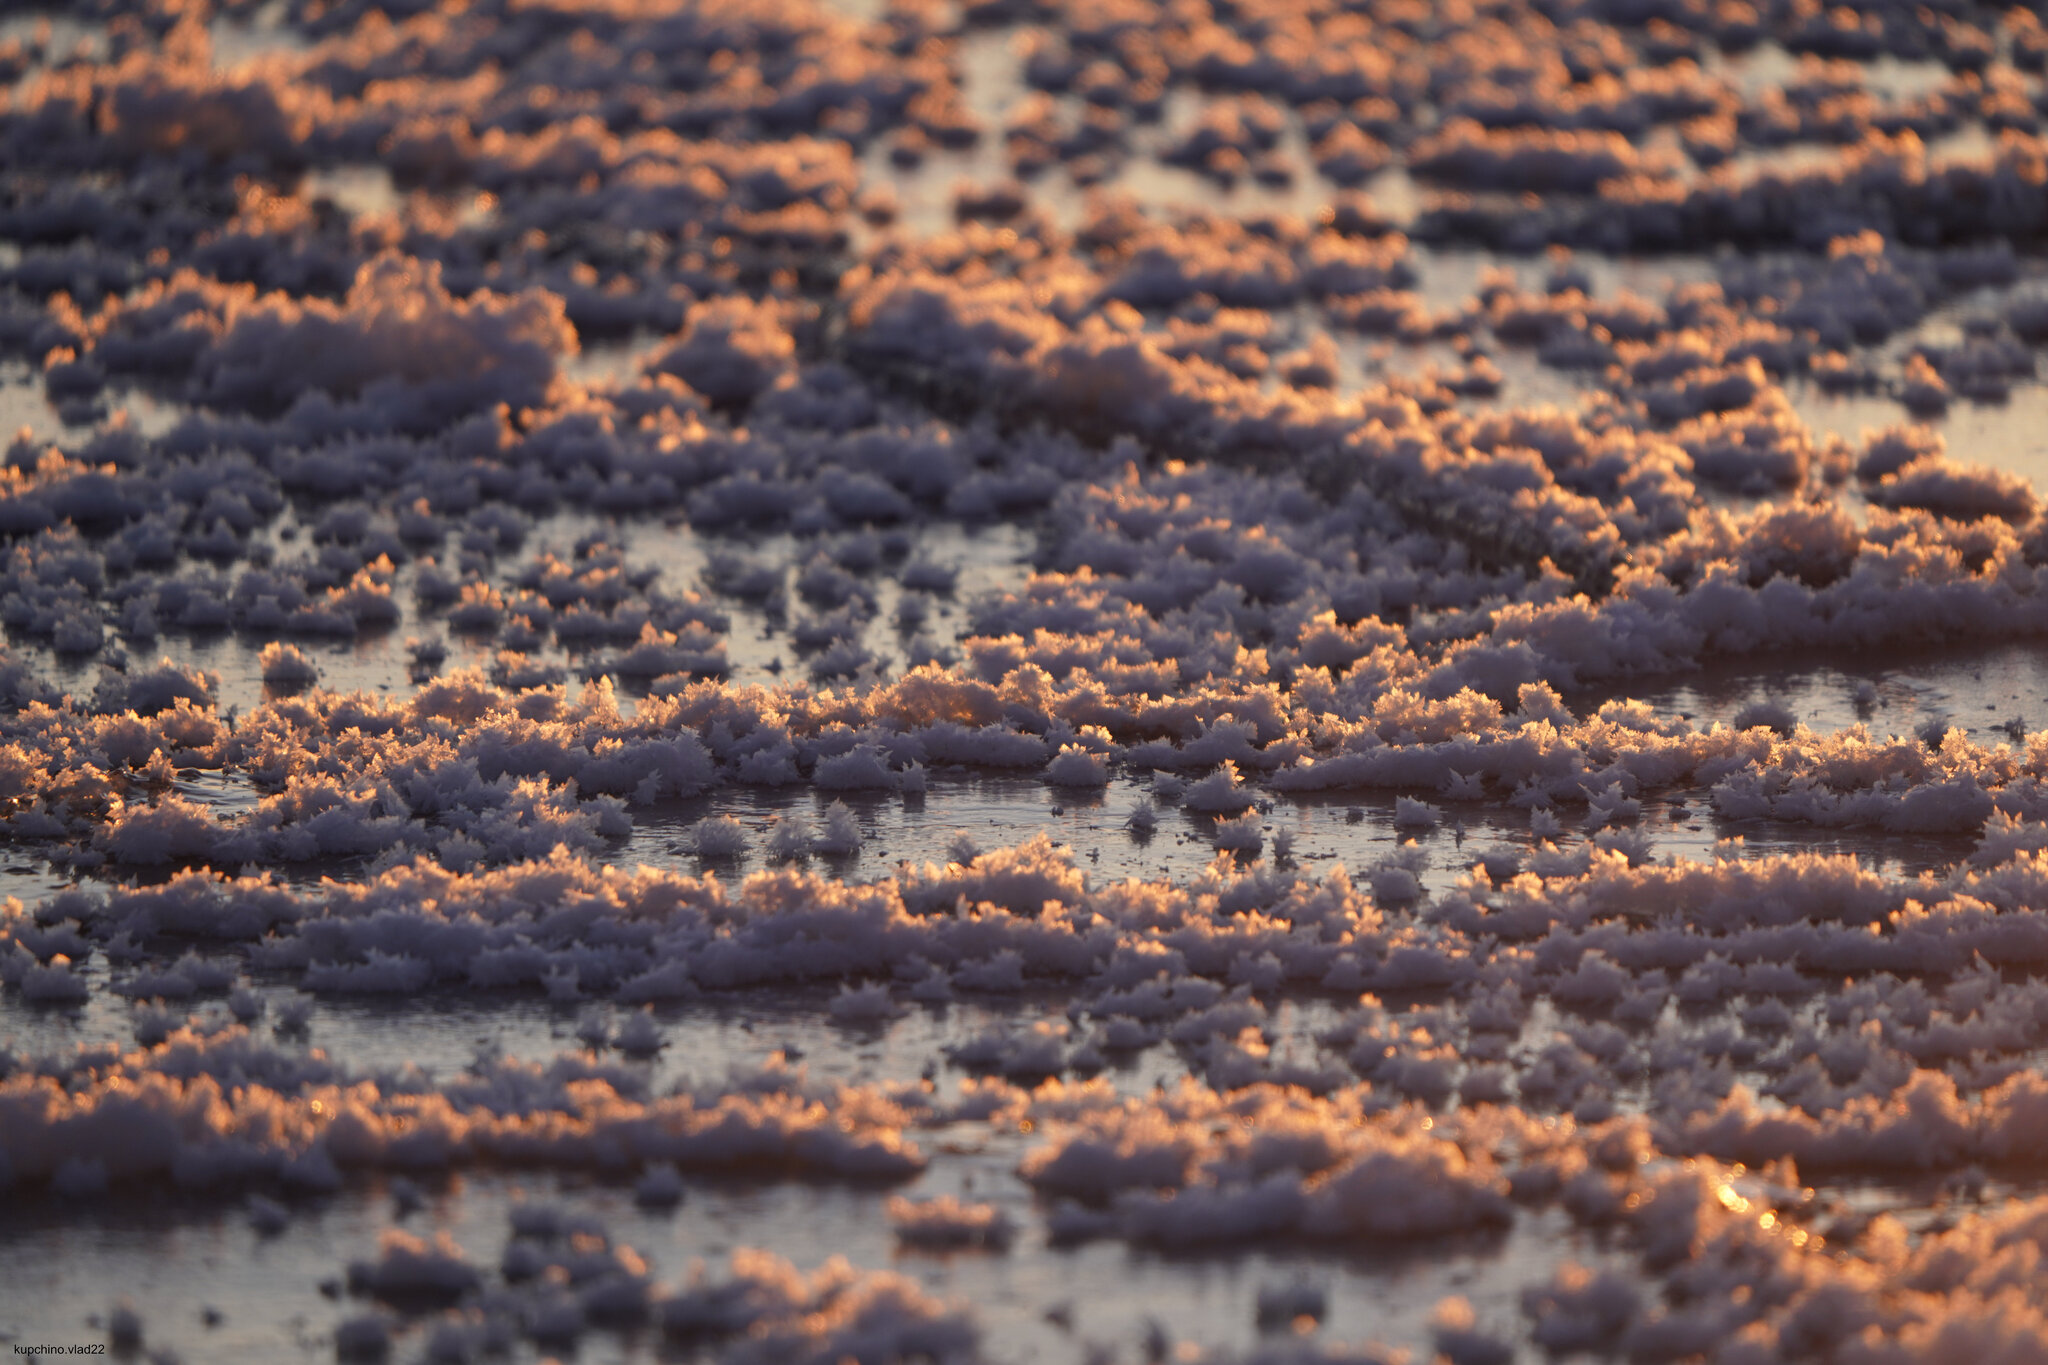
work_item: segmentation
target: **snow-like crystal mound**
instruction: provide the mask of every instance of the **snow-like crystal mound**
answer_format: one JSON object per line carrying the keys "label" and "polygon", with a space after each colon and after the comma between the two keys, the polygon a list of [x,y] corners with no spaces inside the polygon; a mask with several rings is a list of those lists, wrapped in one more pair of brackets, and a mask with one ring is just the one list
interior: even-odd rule
{"label": "snow-like crystal mound", "polygon": [[150,0],[0,15],[0,1338],[159,1359],[818,1362],[1594,1360],[1839,1365],[2048,1360],[2048,975],[2048,386],[2047,30],[2029,7],[1751,4],[809,0]]}

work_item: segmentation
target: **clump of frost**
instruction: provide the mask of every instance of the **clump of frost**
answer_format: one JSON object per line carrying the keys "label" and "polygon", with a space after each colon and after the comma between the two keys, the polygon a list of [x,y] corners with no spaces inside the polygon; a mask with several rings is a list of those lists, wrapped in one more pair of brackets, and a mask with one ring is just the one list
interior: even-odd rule
{"label": "clump of frost", "polygon": [[258,655],[263,682],[281,687],[300,687],[310,685],[318,681],[318,670],[312,659],[295,645],[274,641],[264,646]]}
{"label": "clump of frost", "polygon": [[958,578],[959,569],[919,556],[914,556],[905,563],[898,576],[904,588],[938,594],[947,594],[953,591]]}
{"label": "clump of frost", "polygon": [[444,1231],[431,1243],[397,1229],[387,1229],[380,1238],[379,1256],[374,1260],[350,1262],[347,1279],[351,1290],[392,1301],[451,1301],[481,1286],[481,1276]]}
{"label": "clump of frost", "polygon": [[1390,861],[1379,865],[1370,870],[1367,877],[1375,899],[1388,903],[1401,904],[1417,900],[1422,894],[1422,884],[1416,870],[1398,861]]}
{"label": "clump of frost", "polygon": [[993,1072],[1014,1080],[1031,1081],[1061,1074],[1067,1066],[1065,1021],[1040,1020],[1027,1030],[1013,1031],[998,1022],[963,1043],[945,1049],[954,1065],[970,1070]]}
{"label": "clump of frost", "polygon": [[117,1352],[132,1353],[140,1349],[144,1339],[144,1326],[141,1317],[130,1303],[124,1300],[111,1309],[108,1320],[109,1345]]}
{"label": "clump of frost", "polygon": [[64,617],[56,623],[52,632],[52,645],[59,655],[87,655],[97,652],[103,645],[105,638],[103,625],[97,617],[81,613]]}
{"label": "clump of frost", "polygon": [[1255,811],[1249,811],[1239,817],[1216,819],[1214,831],[1214,845],[1217,849],[1238,852],[1257,853],[1262,846],[1264,837],[1259,814]]}
{"label": "clump of frost", "polygon": [[1491,881],[1499,882],[1510,879],[1519,873],[1522,863],[1522,852],[1511,845],[1502,844],[1482,851],[1474,865],[1483,871]]}
{"label": "clump of frost", "polygon": [[89,998],[90,986],[87,980],[75,972],[71,958],[62,953],[52,956],[47,963],[30,965],[22,971],[15,984],[22,997],[28,1001],[45,1004],[65,1004],[82,1002]]}
{"label": "clump of frost", "polygon": [[1478,1330],[1476,1315],[1469,1302],[1461,1296],[1450,1296],[1439,1302],[1431,1316],[1431,1339],[1436,1351],[1452,1365],[1512,1365],[1515,1355],[1514,1346]]}
{"label": "clump of frost", "polygon": [[2029,854],[2048,847],[2048,823],[2023,819],[2003,811],[1993,811],[1984,823],[1977,848],[1972,853],[1970,861],[1977,866],[1990,867],[2005,863],[2020,855]]}
{"label": "clump of frost", "polygon": [[[1234,762],[1226,761],[1213,773],[1186,787],[1182,800],[1187,809],[1205,813],[1224,814],[1241,811],[1253,804],[1253,796],[1249,788],[1240,782],[1238,770]],[[1155,793],[1158,789],[1158,779],[1155,778]]]}
{"label": "clump of frost", "polygon": [[683,1180],[673,1163],[659,1162],[649,1166],[635,1183],[634,1201],[643,1208],[658,1209],[672,1209],[684,1200],[685,1190]]}
{"label": "clump of frost", "polygon": [[417,1183],[403,1176],[396,1176],[390,1182],[388,1188],[394,1204],[394,1216],[402,1220],[426,1206],[427,1199],[426,1193]]}
{"label": "clump of frost", "polygon": [[688,852],[705,859],[733,859],[744,855],[748,845],[747,830],[739,820],[730,816],[714,816],[701,819],[693,824],[686,833],[682,842]]}
{"label": "clump of frost", "polygon": [[1626,857],[1631,867],[1640,867],[1651,860],[1652,841],[1648,831],[1638,828],[1612,828],[1601,830],[1594,838],[1594,846],[1602,851],[1619,853]]}
{"label": "clump of frost", "polygon": [[1428,803],[1404,796],[1395,800],[1395,824],[1397,828],[1416,830],[1434,829],[1441,821],[1441,810]]}
{"label": "clump of frost", "polygon": [[857,818],[842,801],[835,800],[826,810],[822,829],[811,841],[812,850],[821,854],[838,855],[849,855],[860,852],[863,841]]}
{"label": "clump of frost", "polygon": [[1006,1250],[1015,1236],[1015,1226],[1003,1212],[989,1204],[966,1203],[949,1194],[920,1202],[893,1196],[886,1207],[890,1223],[898,1242],[923,1250]]}
{"label": "clump of frost", "polygon": [[666,1046],[664,1035],[654,1016],[652,1004],[648,1004],[629,1014],[625,1022],[619,1029],[612,1043],[618,1050],[630,1057],[647,1057],[656,1054]]}
{"label": "clump of frost", "polygon": [[261,1236],[274,1236],[285,1230],[290,1221],[290,1213],[286,1205],[260,1194],[251,1194],[247,1206],[247,1212],[251,1228]]}
{"label": "clump of frost", "polygon": [[800,812],[790,811],[779,816],[771,829],[767,853],[771,859],[782,861],[805,858],[811,853],[813,842],[809,823]]}
{"label": "clump of frost", "polygon": [[784,309],[772,301],[755,301],[742,295],[700,301],[689,309],[683,330],[670,347],[649,362],[649,372],[673,374],[716,405],[745,405],[794,368],[795,343],[784,321]]}
{"label": "clump of frost", "polygon": [[1944,516],[1960,518],[1995,516],[2018,522],[2031,518],[2038,504],[2032,483],[2022,475],[1989,466],[1952,461],[1941,455],[1923,455],[1882,478],[1867,492],[1871,502],[1884,507],[1922,508]]}
{"label": "clump of frost", "polygon": [[610,1008],[603,1005],[592,1005],[581,1011],[575,1027],[575,1036],[588,1047],[601,1050],[609,1045],[612,1031],[612,1017]]}
{"label": "clump of frost", "polygon": [[1328,1314],[1328,1293],[1323,1286],[1302,1280],[1276,1284],[1262,1284],[1258,1289],[1255,1302],[1255,1319],[1260,1328],[1290,1327],[1302,1319],[1320,1323]]}
{"label": "clump of frost", "polygon": [[1642,802],[1623,793],[1621,785],[1617,780],[1588,798],[1589,826],[1634,821],[1641,817]]}
{"label": "clump of frost", "polygon": [[1747,704],[1735,713],[1732,722],[1734,729],[1741,730],[1764,728],[1789,737],[1797,727],[1797,716],[1782,703],[1766,699],[1761,699]]}
{"label": "clump of frost", "polygon": [[315,1001],[311,997],[303,995],[293,995],[279,1007],[275,1029],[280,1035],[301,1034],[307,1031]]}
{"label": "clump of frost", "polygon": [[1889,427],[1879,431],[1866,431],[1864,449],[1855,469],[1859,479],[1873,482],[1895,473],[1908,465],[1927,458],[1939,458],[1946,450],[1946,440],[1938,430],[1923,425],[1909,424]]}
{"label": "clump of frost", "polygon": [[875,745],[867,744],[858,746],[844,754],[821,759],[816,766],[813,777],[814,784],[821,789],[830,791],[893,790],[899,785],[899,777],[889,768],[886,758]]}
{"label": "clump of frost", "polygon": [[860,986],[844,986],[828,1005],[828,1012],[833,1020],[843,1024],[865,1026],[880,1024],[896,1017],[902,1012],[894,1000],[887,985],[880,982],[871,982]]}
{"label": "clump of frost", "polygon": [[1617,1340],[1641,1308],[1637,1292],[1617,1270],[1596,1272],[1573,1263],[1561,1266],[1547,1285],[1533,1286],[1522,1293],[1523,1312],[1534,1321],[1533,1336],[1538,1345],[1551,1352],[1562,1353],[1598,1350]]}
{"label": "clump of frost", "polygon": [[908,992],[911,999],[921,1004],[943,1004],[955,999],[950,977],[944,968],[931,964],[927,973],[912,984]]}
{"label": "clump of frost", "polygon": [[363,264],[342,303],[270,293],[238,309],[231,324],[200,357],[192,378],[195,395],[210,404],[266,413],[280,412],[309,387],[338,397],[383,400],[406,425],[434,426],[499,402],[528,407],[544,398],[556,375],[556,356],[574,352],[577,342],[558,297],[539,291],[509,297],[482,290],[459,300],[443,285],[441,263],[387,252]]}
{"label": "clump of frost", "polygon": [[1050,785],[1075,788],[1101,788],[1111,780],[1108,765],[1101,756],[1079,745],[1063,745],[1058,755],[1047,765],[1043,780]]}
{"label": "clump of frost", "polygon": [[391,1346],[391,1321],[384,1314],[372,1313],[348,1318],[336,1326],[334,1337],[335,1353],[339,1359],[351,1361],[380,1361],[388,1357]]}
{"label": "clump of frost", "polygon": [[836,1258],[808,1277],[772,1253],[745,1248],[734,1253],[728,1278],[713,1281],[699,1268],[686,1283],[656,1306],[657,1321],[672,1339],[714,1342],[732,1339],[743,1345],[724,1358],[746,1362],[922,1359],[961,1365],[975,1358],[979,1333],[965,1309],[936,1301],[910,1280],[891,1273],[862,1273]]}

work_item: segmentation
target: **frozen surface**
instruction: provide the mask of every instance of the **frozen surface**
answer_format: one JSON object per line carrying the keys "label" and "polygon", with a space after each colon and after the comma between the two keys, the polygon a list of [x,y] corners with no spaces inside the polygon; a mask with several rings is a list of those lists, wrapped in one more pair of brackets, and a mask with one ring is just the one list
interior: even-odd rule
{"label": "frozen surface", "polygon": [[0,33],[0,781],[0,1338],[170,1360],[1387,1361],[1891,1365],[2048,1359],[2048,1070],[2048,441],[2039,350],[2048,340],[2048,35],[2030,10],[1948,6],[1176,3],[270,1],[16,11]]}

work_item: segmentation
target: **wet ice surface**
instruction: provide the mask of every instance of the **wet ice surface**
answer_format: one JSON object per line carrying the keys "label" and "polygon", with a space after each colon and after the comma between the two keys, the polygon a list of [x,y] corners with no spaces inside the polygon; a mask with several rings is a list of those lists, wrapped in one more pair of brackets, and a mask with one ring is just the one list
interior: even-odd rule
{"label": "wet ice surface", "polygon": [[[1221,1262],[1187,1260],[1100,1245],[1050,1253],[1024,1246],[1004,1257],[918,1254],[894,1247],[877,1194],[847,1189],[748,1188],[725,1182],[691,1187],[675,1214],[636,1208],[630,1189],[589,1181],[523,1181],[496,1176],[432,1187],[411,1225],[444,1228],[480,1262],[494,1262],[507,1239],[507,1212],[523,1200],[560,1199],[603,1220],[610,1233],[670,1273],[698,1258],[720,1264],[735,1246],[765,1246],[802,1265],[824,1244],[862,1265],[892,1266],[945,1297],[974,1300],[1008,1360],[1058,1362],[1101,1346],[1137,1351],[1160,1323],[1169,1340],[1244,1349],[1293,1337],[1291,1322],[1256,1328],[1259,1290],[1305,1282],[1325,1290],[1330,1301],[1324,1329],[1353,1339],[1427,1333],[1427,1308],[1449,1293],[1462,1293],[1487,1320],[1512,1323],[1514,1286],[1545,1264],[1546,1246],[1572,1234],[1554,1217],[1476,1244],[1439,1247],[1428,1258],[1364,1253],[1335,1257],[1259,1251]],[[119,1278],[156,1335],[200,1342],[217,1358],[324,1358],[332,1352],[326,1338],[353,1307],[305,1292],[306,1284],[338,1277],[344,1259],[374,1254],[378,1232],[390,1224],[391,1199],[372,1186],[311,1211],[281,1237],[258,1239],[240,1218],[173,1207],[99,1211],[82,1221],[28,1209],[9,1216],[14,1245],[60,1237],[67,1253],[88,1257]],[[166,1274],[164,1252],[252,1290],[221,1306],[226,1321],[202,1328],[183,1275]],[[909,1187],[919,1198],[960,1189],[985,1198],[1016,1153],[999,1142],[958,1163],[954,1180]],[[7,1259],[12,1281],[83,1319],[99,1305],[48,1272],[48,1255]],[[636,1329],[596,1340],[581,1353],[592,1359],[641,1361],[669,1358],[658,1334]],[[508,1358],[531,1361],[544,1354],[522,1345]],[[398,1347],[419,1349],[422,1330],[415,1327]],[[1600,1250],[1586,1245],[1579,1254],[1597,1262]],[[1105,1280],[1119,1285],[1115,1296],[1099,1292]]]}
{"label": "wet ice surface", "polygon": [[[1633,26],[1365,8],[1191,15],[880,4],[678,12],[467,6],[414,16],[277,2],[227,13],[7,16],[0,430],[25,432],[8,453],[3,894],[0,930],[0,1334],[16,1343],[110,1338],[193,1358],[1321,1360],[1369,1340],[1463,1365],[1557,1357],[1883,1362],[2042,1354],[2037,1112],[2048,1032],[2041,486],[2038,27],[2019,15],[1832,12]],[[754,1253],[852,1264],[850,1288],[787,1304]],[[703,1336],[694,1262],[754,1285],[724,1336]],[[542,1201],[609,1234],[603,1250],[513,1230]],[[392,1229],[459,1242],[471,1270],[386,1241]]]}

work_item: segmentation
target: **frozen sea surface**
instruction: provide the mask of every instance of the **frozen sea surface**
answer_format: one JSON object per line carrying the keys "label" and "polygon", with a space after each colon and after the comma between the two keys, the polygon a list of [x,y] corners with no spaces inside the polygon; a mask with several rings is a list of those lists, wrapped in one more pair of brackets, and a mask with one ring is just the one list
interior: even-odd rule
{"label": "frozen sea surface", "polygon": [[2048,36],[2032,11],[1991,7],[1161,4],[267,0],[9,12],[0,35],[0,629],[0,1339],[169,1360],[906,1362],[1568,1360],[1852,1365],[2047,1360],[2048,528],[2042,517]]}

